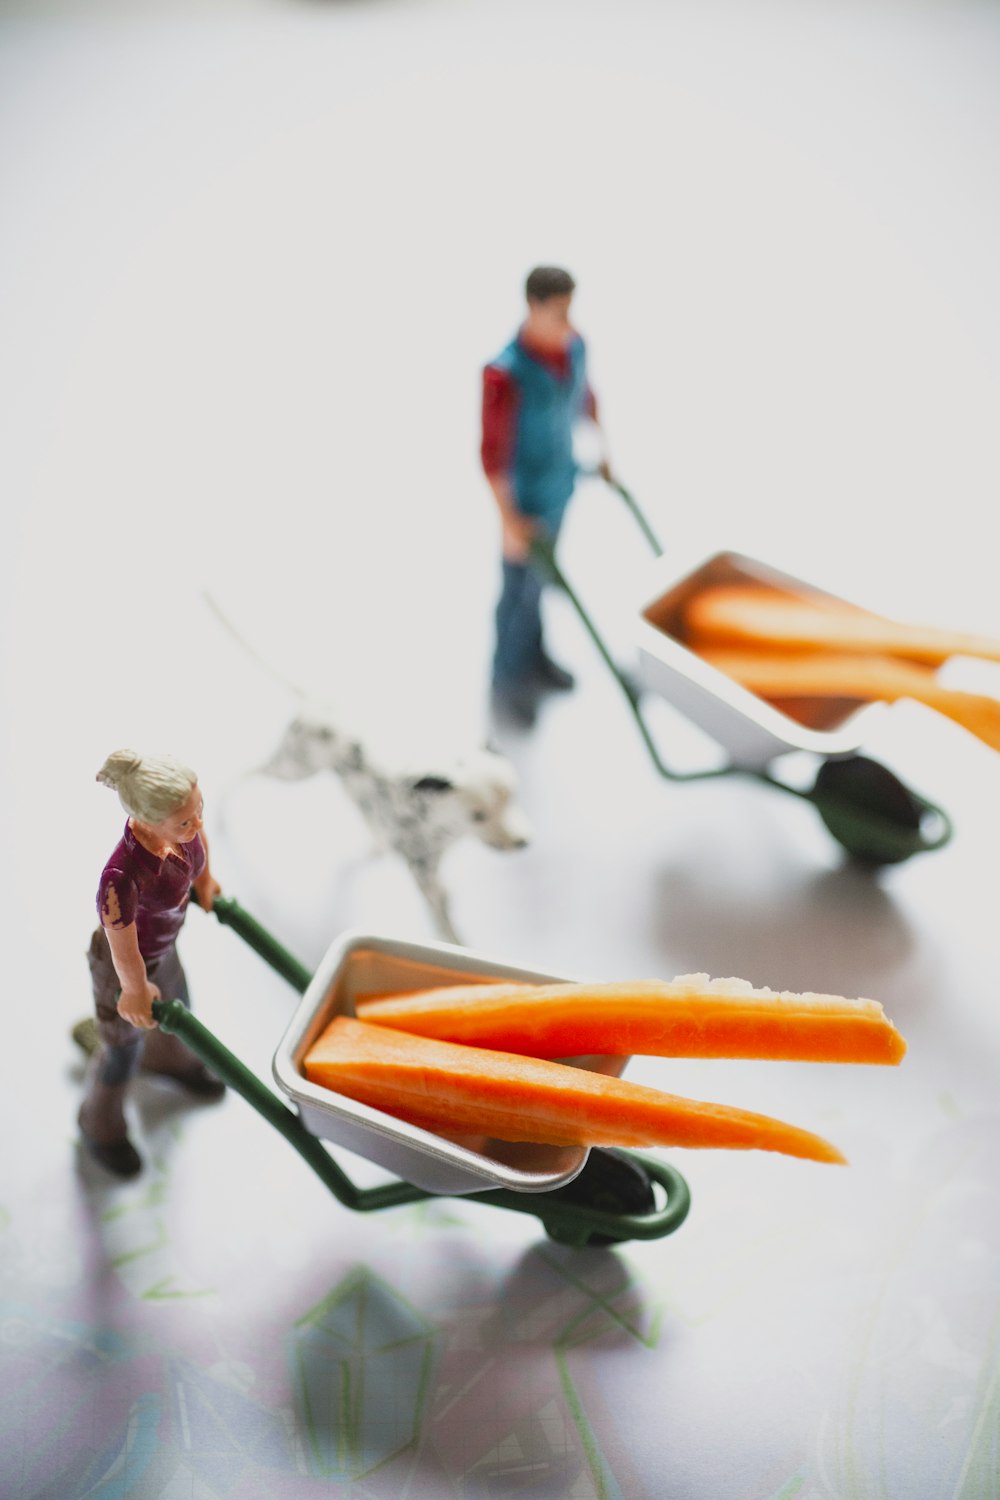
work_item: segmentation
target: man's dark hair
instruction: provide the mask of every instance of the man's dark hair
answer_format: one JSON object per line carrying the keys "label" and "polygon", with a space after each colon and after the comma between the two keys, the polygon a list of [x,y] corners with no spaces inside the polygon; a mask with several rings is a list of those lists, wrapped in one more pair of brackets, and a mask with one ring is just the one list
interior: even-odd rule
{"label": "man's dark hair", "polygon": [[562,268],[549,266],[534,267],[527,277],[525,287],[526,298],[530,301],[543,302],[553,297],[570,296],[575,289],[575,283],[569,272]]}

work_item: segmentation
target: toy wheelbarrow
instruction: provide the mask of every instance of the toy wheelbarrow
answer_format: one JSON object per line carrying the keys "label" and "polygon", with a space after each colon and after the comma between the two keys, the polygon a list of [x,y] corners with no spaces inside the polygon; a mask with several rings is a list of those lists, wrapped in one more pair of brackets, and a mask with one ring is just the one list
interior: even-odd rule
{"label": "toy wheelbarrow", "polygon": [[[538,1216],[550,1238],[571,1246],[597,1245],[663,1237],[678,1228],[689,1212],[690,1194],[684,1178],[667,1163],[620,1150],[510,1143],[482,1138],[454,1140],[410,1125],[308,1081],[301,1063],[313,1041],[337,1014],[353,1014],[356,1000],[365,995],[495,979],[550,983],[555,977],[504,965],[444,943],[422,945],[351,933],[333,943],[313,976],[234,900],[217,897],[212,911],[303,996],[272,1061],[275,1081],[296,1108],[281,1101],[178,1000],[155,1001],[152,1013],[163,1030],[177,1034],[197,1056],[287,1139],[341,1203],[357,1211],[375,1211],[437,1197],[475,1195],[475,1202]],[[397,1175],[400,1180],[366,1188],[355,1185],[320,1141],[331,1140]],[[618,1074],[627,1058],[591,1057],[570,1060],[574,1065]]]}
{"label": "toy wheelbarrow", "polygon": [[[618,667],[584,605],[563,572],[550,542],[541,538],[532,545],[537,563],[566,595],[623,692],[657,772],[677,783],[740,773],[812,803],[835,840],[855,859],[874,866],[901,862],[915,854],[941,848],[952,836],[952,824],[943,810],[906,787],[890,770],[858,752],[861,744],[857,721],[866,705],[854,700],[800,701],[794,718],[726,675],[684,645],[683,610],[700,590],[726,584],[777,589],[798,598],[833,598],[799,579],[738,553],[721,552],[680,578],[662,567],[660,591],[641,609],[637,634],[642,683],[638,685]],[[686,771],[673,770],[664,760],[644,716],[641,701],[643,687],[657,692],[724,748],[730,758],[722,766]],[[772,763],[783,754],[802,750],[821,757],[813,785],[802,791],[774,774]],[[608,482],[623,499],[657,558],[663,558],[663,550],[632,494],[616,480]]]}

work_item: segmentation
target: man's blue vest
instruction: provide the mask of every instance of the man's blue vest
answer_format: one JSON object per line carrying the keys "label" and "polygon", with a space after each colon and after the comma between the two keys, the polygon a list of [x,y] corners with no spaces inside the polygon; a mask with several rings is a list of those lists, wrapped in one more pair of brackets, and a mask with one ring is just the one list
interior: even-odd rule
{"label": "man's blue vest", "polygon": [[516,337],[492,363],[510,373],[519,390],[513,461],[513,480],[516,503],[523,513],[541,519],[552,533],[557,531],[574,487],[577,468],[573,455],[572,430],[582,415],[587,389],[585,347],[582,339],[575,335],[569,347],[569,372],[561,379],[533,357]]}

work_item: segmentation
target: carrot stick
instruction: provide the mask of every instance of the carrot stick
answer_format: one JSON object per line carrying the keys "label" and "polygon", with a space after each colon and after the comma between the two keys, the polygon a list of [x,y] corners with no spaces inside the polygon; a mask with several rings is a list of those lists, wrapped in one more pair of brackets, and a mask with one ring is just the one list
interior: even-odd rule
{"label": "carrot stick", "polygon": [[812,652],[788,652],[702,648],[699,654],[712,665],[766,699],[836,697],[889,701],[910,698],[923,703],[956,722],[994,749],[1000,749],[1000,701],[991,697],[943,687],[927,668],[885,657]]}
{"label": "carrot stick", "polygon": [[447,987],[358,1003],[357,1014],[367,1022],[432,1037],[551,1059],[592,1054],[749,1058],[856,1063],[897,1064],[907,1047],[876,1001],[806,993],[802,995],[754,988],[745,981],[697,974],[671,980],[609,984],[490,984]]}
{"label": "carrot stick", "polygon": [[733,1108],[685,1099],[634,1083],[558,1063],[423,1038],[339,1016],[312,1046],[303,1063],[307,1078],[347,1097],[440,1132],[473,1132],[504,1140],[563,1145],[683,1146],[693,1148],[763,1149],[822,1162],[843,1163],[842,1153],[822,1138],[777,1120]]}
{"label": "carrot stick", "polygon": [[900,623],[839,601],[782,594],[775,590],[721,585],[695,594],[684,609],[685,641],[696,649],[709,644],[746,644],[794,649],[821,648],[906,657],[936,666],[957,654],[1000,661],[1000,641],[984,636]]}

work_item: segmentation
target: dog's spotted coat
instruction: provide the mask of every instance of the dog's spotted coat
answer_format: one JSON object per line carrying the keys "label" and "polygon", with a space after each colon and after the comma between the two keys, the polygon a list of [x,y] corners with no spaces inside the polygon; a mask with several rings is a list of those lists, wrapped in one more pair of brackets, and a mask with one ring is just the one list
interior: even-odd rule
{"label": "dog's spotted coat", "polygon": [[476,750],[443,769],[421,774],[392,773],[374,764],[360,741],[340,733],[323,709],[311,709],[298,714],[289,725],[277,750],[262,770],[280,779],[298,780],[328,769],[337,775],[365,819],[380,850],[392,849],[405,860],[433,915],[441,935],[450,942],[460,942],[451,919],[447,894],[438,869],[446,850],[461,837],[473,836],[494,849],[514,849],[526,846],[531,832],[526,818],[514,799],[517,777],[508,759],[488,749]]}

